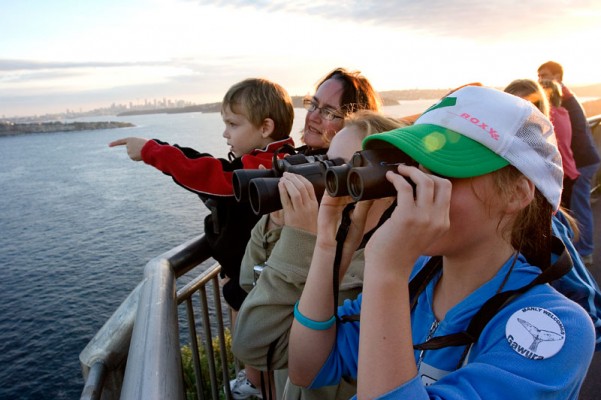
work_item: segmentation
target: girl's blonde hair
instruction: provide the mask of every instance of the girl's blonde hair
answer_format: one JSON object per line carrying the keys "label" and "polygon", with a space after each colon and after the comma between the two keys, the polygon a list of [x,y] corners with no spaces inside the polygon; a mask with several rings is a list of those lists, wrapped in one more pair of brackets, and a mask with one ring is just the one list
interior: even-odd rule
{"label": "girl's blonde hair", "polygon": [[366,137],[374,133],[378,133],[390,131],[408,125],[407,123],[399,119],[395,118],[370,110],[361,110],[348,115],[345,119],[345,127],[350,126],[356,126],[364,132]]}
{"label": "girl's blonde hair", "polygon": [[[535,195],[533,201],[518,213],[515,219],[515,223],[505,233],[512,246],[526,257],[530,263],[543,268],[550,264],[553,207],[546,199],[539,190],[535,188]],[[501,198],[507,198],[511,195],[511,191],[515,186],[511,184],[524,175],[511,165],[492,173],[493,181]],[[566,219],[569,226],[578,238],[578,230],[576,222],[566,209],[559,208]]]}
{"label": "girl's blonde hair", "polygon": [[[375,133],[387,132],[401,127],[411,125],[403,120],[385,115],[377,111],[371,110],[359,110],[346,116],[344,120],[344,127],[351,126],[357,126],[361,131],[365,133],[365,137]],[[331,138],[324,136],[323,140],[328,143],[331,142]]]}
{"label": "girl's blonde hair", "polygon": [[550,108],[546,93],[540,84],[536,81],[529,79],[516,79],[509,84],[504,90],[505,92],[525,99],[530,101],[548,118],[550,114]]}

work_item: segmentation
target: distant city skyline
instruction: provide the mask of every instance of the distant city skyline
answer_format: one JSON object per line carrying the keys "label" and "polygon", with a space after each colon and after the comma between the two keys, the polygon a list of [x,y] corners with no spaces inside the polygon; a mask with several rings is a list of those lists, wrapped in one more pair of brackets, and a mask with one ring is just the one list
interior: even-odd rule
{"label": "distant city skyline", "polygon": [[[186,100],[164,97],[160,99],[150,98],[132,100],[122,103],[115,102],[88,109],[81,107],[68,108],[61,112],[13,116],[0,115],[0,121],[15,122],[33,122],[59,120],[91,116],[114,115],[131,111],[139,111],[181,109],[195,107],[204,112],[219,112],[217,105],[221,102],[197,103]],[[385,91],[380,92],[385,105],[393,105],[396,101],[411,100],[436,99],[443,95],[450,88],[431,88],[429,89],[404,89]],[[590,110],[594,110],[594,115],[598,114],[601,100],[601,83],[597,84],[581,86],[572,86],[571,90],[585,103],[593,100],[597,104]],[[291,96],[295,107],[302,107],[301,100],[303,96]]]}
{"label": "distant city skyline", "polygon": [[6,38],[0,42],[0,114],[7,117],[63,112],[67,109],[91,109],[114,103],[125,104],[136,99],[170,97],[198,104],[218,102],[231,85],[247,77],[264,77],[280,83],[292,95],[303,95],[312,91],[315,83],[331,69],[341,67],[362,71],[378,91],[405,89],[448,88],[475,81],[501,88],[516,78],[536,78],[536,67],[548,60],[558,61],[565,66],[565,82],[570,86],[601,83],[601,75],[594,61],[594,46],[601,35],[601,2],[590,0],[526,0],[511,2],[496,0],[470,0],[417,2],[409,0],[369,0],[293,2],[282,0],[259,2],[251,0],[107,0],[102,2],[52,1],[37,0],[19,1],[2,0],[0,23]]}

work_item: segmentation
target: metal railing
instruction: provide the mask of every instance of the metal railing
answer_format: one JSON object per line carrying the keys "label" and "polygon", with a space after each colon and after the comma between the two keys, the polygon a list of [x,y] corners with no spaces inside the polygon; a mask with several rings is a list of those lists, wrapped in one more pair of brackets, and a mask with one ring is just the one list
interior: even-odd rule
{"label": "metal railing", "polygon": [[[209,258],[209,246],[202,235],[151,260],[144,269],[144,278],[107,321],[79,355],[85,383],[80,399],[184,399],[184,393],[178,315],[178,303],[186,304],[186,320],[192,352],[197,398],[202,399],[204,386],[210,385],[212,399],[219,399],[218,376],[212,344],[214,329],[220,345],[220,365],[228,365],[225,343],[225,328],[222,303],[219,293],[218,276],[221,267],[216,264],[193,279],[176,293],[176,278],[180,277]],[[196,328],[195,310],[192,299],[195,293],[199,293],[202,312],[200,324],[204,332],[203,344],[208,363],[210,382],[205,382],[202,378],[199,356],[200,350]],[[214,311],[217,326],[213,326],[209,312],[209,294]],[[229,381],[227,368],[221,368],[222,379],[224,383]],[[223,384],[225,398],[231,398],[229,384]],[[207,285],[212,282],[212,293],[207,293]]]}

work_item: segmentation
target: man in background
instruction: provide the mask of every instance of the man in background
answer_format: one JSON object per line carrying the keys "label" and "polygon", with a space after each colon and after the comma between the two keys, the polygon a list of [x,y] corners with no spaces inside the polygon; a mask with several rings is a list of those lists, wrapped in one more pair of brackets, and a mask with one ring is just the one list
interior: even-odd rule
{"label": "man in background", "polygon": [[548,79],[555,81],[562,86],[562,106],[568,111],[572,128],[572,137],[571,146],[577,168],[580,174],[573,186],[571,200],[571,209],[580,229],[580,236],[575,246],[586,265],[590,267],[593,261],[593,234],[594,230],[593,217],[590,201],[590,194],[593,180],[601,162],[593,137],[582,106],[574,95],[563,83],[563,67],[558,63],[551,60],[538,67],[538,75],[539,81]]}

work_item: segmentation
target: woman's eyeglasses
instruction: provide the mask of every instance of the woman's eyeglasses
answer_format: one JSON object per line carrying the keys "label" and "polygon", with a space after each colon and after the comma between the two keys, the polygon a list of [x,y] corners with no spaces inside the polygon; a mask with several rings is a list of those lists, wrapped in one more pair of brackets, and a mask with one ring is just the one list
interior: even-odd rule
{"label": "woman's eyeglasses", "polygon": [[308,112],[312,112],[318,109],[321,117],[328,121],[331,121],[335,119],[343,119],[344,117],[340,112],[331,108],[327,107],[319,107],[315,101],[311,99],[303,99],[303,106]]}

